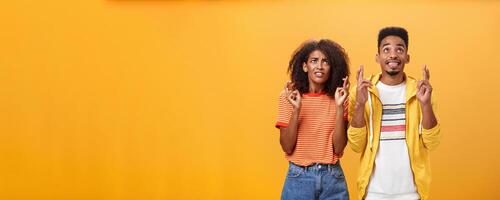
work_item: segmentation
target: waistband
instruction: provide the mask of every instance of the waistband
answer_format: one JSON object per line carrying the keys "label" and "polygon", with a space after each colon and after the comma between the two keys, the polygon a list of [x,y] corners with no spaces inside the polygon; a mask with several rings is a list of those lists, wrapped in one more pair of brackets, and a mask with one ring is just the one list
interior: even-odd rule
{"label": "waistband", "polygon": [[309,171],[313,170],[318,171],[327,170],[331,170],[340,166],[340,161],[338,161],[334,164],[330,164],[314,163],[310,165],[306,166],[302,166],[294,164],[293,162],[289,162],[291,168],[292,167],[301,169],[305,171]]}

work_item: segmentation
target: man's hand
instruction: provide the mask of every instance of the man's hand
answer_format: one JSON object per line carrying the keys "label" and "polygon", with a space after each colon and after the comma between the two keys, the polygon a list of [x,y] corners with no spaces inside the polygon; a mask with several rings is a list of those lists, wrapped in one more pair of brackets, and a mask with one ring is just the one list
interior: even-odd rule
{"label": "man's hand", "polygon": [[364,117],[364,112],[365,104],[368,98],[368,87],[372,87],[372,83],[370,81],[363,78],[363,66],[360,66],[360,67],[357,73],[357,82],[356,97],[353,114],[352,115],[352,119],[351,126],[356,128],[360,128],[365,126],[366,124]]}
{"label": "man's hand", "polygon": [[423,68],[422,67],[423,75],[423,80],[418,81],[417,86],[417,98],[421,104],[422,105],[429,105],[431,102],[432,86],[431,86],[429,81],[430,75],[429,70],[425,64]]}
{"label": "man's hand", "polygon": [[357,104],[363,107],[366,102],[368,97],[368,93],[367,88],[371,87],[372,85],[372,83],[368,80],[363,78],[363,66],[361,65],[357,73],[357,85],[356,100],[356,104]]}

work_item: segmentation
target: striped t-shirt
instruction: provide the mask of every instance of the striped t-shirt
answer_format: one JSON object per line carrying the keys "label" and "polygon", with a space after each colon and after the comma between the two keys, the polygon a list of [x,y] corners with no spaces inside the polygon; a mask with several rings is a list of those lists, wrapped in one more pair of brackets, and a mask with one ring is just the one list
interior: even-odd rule
{"label": "striped t-shirt", "polygon": [[412,170],[411,169],[409,155],[406,143],[406,111],[405,107],[406,97],[406,85],[404,82],[398,85],[387,85],[379,81],[376,86],[379,94],[380,100],[383,105],[379,147],[375,159],[375,164],[368,187],[368,191],[365,200],[384,199],[403,199],[408,200],[415,199],[419,199],[414,182]]}
{"label": "striped t-shirt", "polygon": [[[324,93],[307,93],[302,95],[301,104],[301,109],[299,114],[297,140],[293,153],[289,155],[285,155],[286,159],[296,164],[302,166],[307,166],[315,163],[332,164],[336,163],[341,155],[334,154],[332,141],[335,124],[336,108],[336,104],[334,98],[329,96]],[[287,127],[292,113],[293,108],[291,104],[287,101],[285,92],[284,91],[280,94],[276,127],[276,128]],[[344,105],[344,120],[347,120],[347,105]]]}

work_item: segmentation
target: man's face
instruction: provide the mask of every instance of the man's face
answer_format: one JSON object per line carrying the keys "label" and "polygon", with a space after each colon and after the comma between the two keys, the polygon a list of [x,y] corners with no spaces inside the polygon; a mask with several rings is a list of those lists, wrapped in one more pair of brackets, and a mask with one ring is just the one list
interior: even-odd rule
{"label": "man's face", "polygon": [[330,64],[326,56],[319,50],[314,50],[314,51],[310,53],[308,57],[307,62],[303,64],[303,69],[308,75],[309,82],[312,83],[319,85],[324,85],[330,76]]}
{"label": "man's face", "polygon": [[387,36],[381,41],[378,54],[376,56],[376,60],[380,65],[383,73],[391,76],[395,76],[401,73],[404,69],[404,65],[409,62],[410,57],[407,52],[407,48],[404,42],[400,37],[394,36]]}

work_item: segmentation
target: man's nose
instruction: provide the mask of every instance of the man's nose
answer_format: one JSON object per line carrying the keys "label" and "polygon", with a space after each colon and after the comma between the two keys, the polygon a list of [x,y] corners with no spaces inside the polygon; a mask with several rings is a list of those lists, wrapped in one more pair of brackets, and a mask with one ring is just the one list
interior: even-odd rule
{"label": "man's nose", "polygon": [[389,58],[397,58],[396,52],[392,51],[389,53]]}

